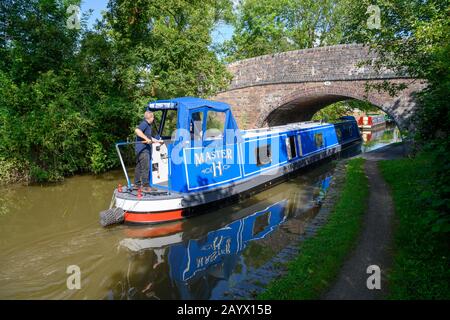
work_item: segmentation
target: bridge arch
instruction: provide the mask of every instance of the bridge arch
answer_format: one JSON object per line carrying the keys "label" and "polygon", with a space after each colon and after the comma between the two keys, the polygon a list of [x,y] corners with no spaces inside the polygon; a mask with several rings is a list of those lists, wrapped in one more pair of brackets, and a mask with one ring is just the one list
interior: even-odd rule
{"label": "bridge arch", "polygon": [[292,93],[282,97],[280,101],[275,104],[267,106],[264,111],[260,113],[255,123],[255,127],[272,126],[280,125],[291,122],[307,121],[311,119],[313,115],[321,109],[335,102],[349,100],[354,100],[367,101],[393,117],[397,124],[399,121],[398,116],[390,110],[392,106],[385,103],[381,96],[367,93],[362,85],[351,82],[338,83],[340,84],[332,83],[315,83],[309,86],[303,86]]}

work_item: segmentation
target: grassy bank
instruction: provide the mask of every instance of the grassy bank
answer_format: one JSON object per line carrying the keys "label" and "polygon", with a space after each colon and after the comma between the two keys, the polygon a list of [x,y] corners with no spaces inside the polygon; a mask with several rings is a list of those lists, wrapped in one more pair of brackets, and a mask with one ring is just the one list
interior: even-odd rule
{"label": "grassy bank", "polygon": [[331,213],[327,224],[320,229],[316,236],[305,241],[301,246],[299,256],[288,264],[288,272],[285,276],[270,283],[266,291],[259,295],[258,299],[311,299],[318,298],[330,285],[337,275],[344,260],[354,245],[360,230],[363,213],[365,212],[368,195],[368,181],[363,169],[364,159],[354,159],[349,161],[347,165],[345,182],[339,199]]}
{"label": "grassy bank", "polygon": [[448,234],[433,230],[433,224],[429,222],[433,214],[428,200],[432,198],[431,194],[435,193],[429,179],[432,170],[431,161],[422,155],[412,159],[407,159],[383,161],[379,163],[382,174],[391,187],[395,208],[396,219],[394,264],[389,276],[390,294],[390,299],[450,299],[450,258]]}

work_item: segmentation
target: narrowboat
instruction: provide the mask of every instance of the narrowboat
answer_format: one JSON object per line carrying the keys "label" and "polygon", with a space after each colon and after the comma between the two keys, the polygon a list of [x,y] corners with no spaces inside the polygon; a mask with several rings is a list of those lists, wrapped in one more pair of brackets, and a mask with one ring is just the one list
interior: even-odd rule
{"label": "narrowboat", "polygon": [[149,177],[152,190],[147,193],[132,184],[121,156],[119,147],[128,143],[117,143],[116,147],[127,182],[125,186],[118,186],[114,191],[110,209],[100,213],[100,223],[104,226],[123,222],[133,224],[153,224],[179,220],[201,212],[210,211],[215,206],[253,194],[284,180],[291,173],[301,168],[338,153],[344,148],[361,142],[361,137],[355,117],[344,117],[337,123],[302,122],[273,127],[245,130],[239,130],[229,104],[192,97],[170,99],[148,103],[147,110],[160,114],[155,117],[161,120],[155,125],[157,138],[165,142],[161,144],[153,143]]}
{"label": "narrowboat", "polygon": [[386,120],[384,115],[378,114],[374,114],[372,115],[360,116],[358,119],[358,124],[359,128],[364,129],[371,129],[385,126],[386,124]]}

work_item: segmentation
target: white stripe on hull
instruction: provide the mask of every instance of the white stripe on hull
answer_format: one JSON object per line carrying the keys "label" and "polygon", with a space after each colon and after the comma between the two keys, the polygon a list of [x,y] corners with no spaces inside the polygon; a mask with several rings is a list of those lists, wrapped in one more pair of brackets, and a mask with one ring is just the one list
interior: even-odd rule
{"label": "white stripe on hull", "polygon": [[134,212],[158,212],[176,210],[183,208],[182,201],[183,198],[170,199],[164,200],[133,200],[117,198],[116,197],[115,206],[120,208],[125,211]]}

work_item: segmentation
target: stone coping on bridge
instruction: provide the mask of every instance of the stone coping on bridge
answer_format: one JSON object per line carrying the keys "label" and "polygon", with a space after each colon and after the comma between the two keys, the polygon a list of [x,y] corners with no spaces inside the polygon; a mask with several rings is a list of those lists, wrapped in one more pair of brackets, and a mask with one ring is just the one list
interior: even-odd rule
{"label": "stone coping on bridge", "polygon": [[372,64],[376,58],[376,54],[368,49],[370,47],[360,44],[344,44],[340,45],[319,47],[297,50],[265,55],[251,58],[230,63],[227,67],[232,74],[233,78],[227,91],[248,87],[271,84],[292,83],[338,81],[361,80],[374,80],[404,78],[408,78],[407,75],[394,72],[393,70],[385,69],[378,71],[371,65],[363,63],[368,62]]}

